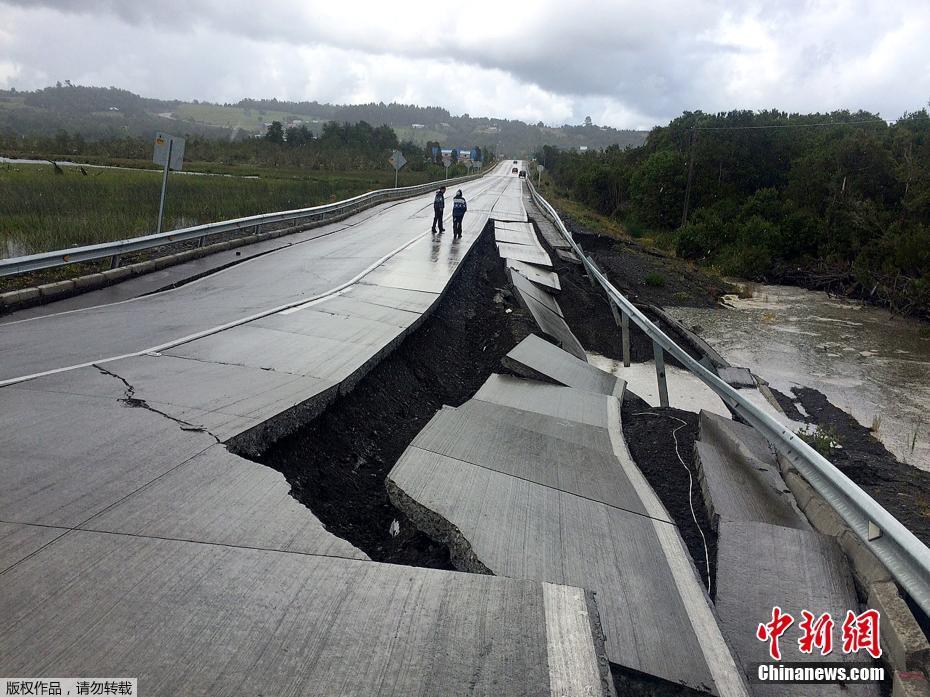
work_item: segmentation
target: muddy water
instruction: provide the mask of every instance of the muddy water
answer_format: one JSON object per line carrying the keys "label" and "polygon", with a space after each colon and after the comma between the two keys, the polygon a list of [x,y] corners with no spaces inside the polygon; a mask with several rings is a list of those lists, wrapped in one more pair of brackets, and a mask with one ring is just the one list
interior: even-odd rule
{"label": "muddy water", "polygon": [[748,368],[788,395],[792,387],[802,385],[817,389],[867,427],[877,426],[875,434],[898,459],[930,471],[930,325],[893,317],[886,311],[833,298],[824,293],[783,286],[756,286],[748,300],[726,295],[725,309],[666,308],[670,313],[689,326],[699,325],[702,334],[730,363]]}

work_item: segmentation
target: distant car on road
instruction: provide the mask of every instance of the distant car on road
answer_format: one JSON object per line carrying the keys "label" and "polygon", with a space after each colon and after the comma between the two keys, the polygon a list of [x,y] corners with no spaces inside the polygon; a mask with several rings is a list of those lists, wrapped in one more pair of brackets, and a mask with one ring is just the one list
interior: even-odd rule
{"label": "distant car on road", "polygon": [[519,173],[519,177],[522,178],[526,178],[526,174],[527,174],[525,170],[521,170]]}
{"label": "distant car on road", "polygon": [[518,172],[518,168],[516,167],[515,166],[512,170],[512,174],[517,174]]}

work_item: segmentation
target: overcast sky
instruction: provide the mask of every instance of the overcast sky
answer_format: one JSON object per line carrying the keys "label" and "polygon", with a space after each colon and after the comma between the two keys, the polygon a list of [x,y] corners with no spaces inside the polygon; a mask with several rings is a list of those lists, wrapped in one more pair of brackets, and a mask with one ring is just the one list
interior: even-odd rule
{"label": "overcast sky", "polygon": [[589,114],[598,123],[623,128],[645,128],[664,123],[685,110],[780,109],[805,112],[842,108],[874,110],[889,120],[926,106],[930,95],[930,0],[770,0],[763,2],[680,0],[546,0],[442,2],[355,2],[349,0],[0,0],[0,88],[34,89],[68,79],[77,84],[122,87],[150,97],[231,101],[252,97],[343,103],[394,101],[447,107],[451,112],[504,117],[551,124],[579,123]]}

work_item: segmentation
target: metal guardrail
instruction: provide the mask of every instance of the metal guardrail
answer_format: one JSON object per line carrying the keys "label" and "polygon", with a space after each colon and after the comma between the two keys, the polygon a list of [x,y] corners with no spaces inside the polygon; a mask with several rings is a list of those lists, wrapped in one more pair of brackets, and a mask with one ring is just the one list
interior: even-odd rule
{"label": "metal guardrail", "polygon": [[653,342],[660,390],[664,407],[669,403],[665,383],[663,352],[669,353],[710,388],[739,416],[763,434],[782,455],[789,460],[811,485],[829,504],[887,569],[925,613],[930,614],[930,550],[917,537],[850,479],[787,427],[745,399],[732,387],[681,348],[615,288],[574,240],[554,209],[528,181],[532,197],[554,224],[582,262],[590,278],[601,286],[606,293],[619,324],[623,326],[624,363],[629,366],[629,320],[633,321]]}
{"label": "metal guardrail", "polygon": [[376,190],[346,200],[314,207],[253,216],[190,227],[171,231],[110,242],[5,259],[0,259],[0,277],[82,262],[110,258],[110,268],[117,268],[121,255],[183,241],[198,240],[198,246],[203,246],[206,237],[217,234],[252,228],[257,232],[261,231],[262,226],[290,222],[302,223],[323,222],[346,216],[385,202],[397,200],[427,193],[442,185],[450,185],[480,178],[493,169],[493,164],[479,174],[407,187]]}

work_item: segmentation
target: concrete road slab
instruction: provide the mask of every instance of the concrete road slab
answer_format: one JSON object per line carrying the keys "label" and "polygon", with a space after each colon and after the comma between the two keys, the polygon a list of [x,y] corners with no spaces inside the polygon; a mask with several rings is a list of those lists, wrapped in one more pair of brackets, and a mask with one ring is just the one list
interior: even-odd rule
{"label": "concrete road slab", "polygon": [[[511,272],[510,277],[517,296],[533,317],[541,332],[553,338],[563,349],[581,360],[586,360],[586,355],[584,349],[573,333],[561,314],[561,310],[552,296],[533,284],[518,273]],[[547,297],[545,301],[540,300],[540,295]],[[551,306],[555,307],[557,311],[552,311]]]}
{"label": "concrete road slab", "polygon": [[[171,349],[166,355],[205,363],[222,364],[315,379],[323,385],[337,384],[380,353],[384,344],[373,344],[362,338],[360,343],[278,330],[253,324],[245,325]],[[403,332],[400,328],[379,323],[382,334],[397,337]]]}
{"label": "concrete road slab", "polygon": [[763,522],[806,530],[811,528],[806,518],[798,508],[795,499],[782,478],[773,452],[763,438],[752,428],[702,410],[699,420],[700,438],[695,444],[695,456],[702,495],[711,520],[717,526],[723,521]]}
{"label": "concrete road slab", "polygon": [[516,231],[533,230],[532,223],[524,222],[501,220],[493,220],[495,232],[497,230],[509,230]]}
{"label": "concrete road slab", "polygon": [[[337,294],[316,305],[312,309],[317,312],[333,314],[339,316],[373,321],[400,327],[406,327],[417,321],[422,316],[420,312],[403,309],[398,309],[381,304],[363,301],[354,297],[348,297],[343,294]],[[430,306],[426,305],[425,309]]]}
{"label": "concrete road slab", "polygon": [[508,269],[512,269],[518,272],[531,281],[552,291],[561,291],[561,286],[558,275],[551,270],[518,260],[512,259],[505,259],[505,264]]}
{"label": "concrete road slab", "polygon": [[474,399],[513,408],[577,422],[606,429],[608,425],[607,397],[572,389],[504,375],[492,374],[475,395]]}
{"label": "concrete road slab", "polygon": [[[724,632],[748,669],[753,662],[771,662],[767,643],[757,640],[757,625],[771,621],[773,605],[801,620],[800,610],[809,610],[817,616],[828,611],[840,626],[848,610],[858,611],[859,607],[846,557],[833,540],[814,532],[755,522],[721,521],[719,532],[716,606]],[[871,696],[879,694],[877,685],[757,685],[752,686],[754,695],[824,697],[828,695]],[[779,643],[783,662],[819,661],[827,662],[862,661],[862,656],[844,654],[836,649],[828,656],[801,654],[798,643],[799,634],[795,623]]]}
{"label": "concrete road slab", "polygon": [[559,317],[563,317],[563,313],[554,296],[545,289],[529,281],[526,277],[519,273],[515,274],[509,269],[508,276],[512,283],[519,292],[521,296],[530,296],[539,303],[551,312]]}
{"label": "concrete road slab", "polygon": [[558,248],[555,250],[557,256],[563,261],[577,265],[581,265],[582,264],[581,260],[577,257],[573,251]]}
{"label": "concrete road slab", "polygon": [[437,413],[410,444],[414,447],[597,501],[646,516],[646,511],[631,484],[618,465],[612,453],[586,447],[511,424],[507,429],[471,413],[445,407]]}
{"label": "concrete road slab", "polygon": [[522,197],[522,186],[510,184],[505,192],[497,201],[494,205],[491,212],[491,217],[498,220],[507,221],[520,221],[525,222],[528,220]]}
{"label": "concrete road slab", "polygon": [[539,210],[532,201],[526,206],[530,211],[536,226],[546,242],[551,248],[567,250],[572,248],[562,235],[548,219]]}
{"label": "concrete road slab", "polygon": [[396,695],[609,695],[603,654],[594,639],[595,607],[589,593],[534,582],[306,555],[119,535],[73,531],[0,576],[0,653],[5,671],[12,675],[100,675],[137,677],[143,694],[172,696],[180,694]]}
{"label": "concrete road slab", "polygon": [[527,245],[502,242],[497,242],[498,254],[503,258],[508,259],[514,259],[530,263],[549,268],[552,267],[551,260],[546,252]]}
{"label": "concrete road slab", "polygon": [[[418,255],[428,263],[435,252],[435,265],[462,257],[488,218],[479,212],[467,218],[466,235],[454,245],[451,240],[440,243],[434,253],[432,241],[421,238],[429,223],[424,222],[429,199],[422,197],[389,205],[378,216],[359,215],[345,221],[346,227],[338,232],[254,258],[172,290],[109,304],[0,324],[0,353],[9,358],[0,365],[0,381],[110,358],[141,352],[205,331],[328,292],[366,272],[375,261],[394,255]],[[507,185],[497,177],[463,185],[466,195],[482,193],[493,197]],[[432,282],[426,290],[436,290]]]}
{"label": "concrete road slab", "polygon": [[438,293],[384,287],[360,283],[352,286],[341,293],[339,297],[361,300],[372,304],[421,314],[431,308],[438,298]]}
{"label": "concrete road slab", "polygon": [[503,223],[495,221],[494,230],[495,240],[500,243],[506,243],[526,245],[543,250],[536,237],[535,231],[530,223]]}
{"label": "concrete road slab", "polygon": [[[84,375],[87,382],[99,381],[101,391],[108,391],[107,397],[19,389],[10,387],[0,389],[0,521],[73,527],[120,500],[217,442],[210,434],[185,430],[176,421],[144,408],[133,408],[119,401],[125,396],[124,386],[117,380],[88,368]],[[56,376],[41,379],[48,382]]]}
{"label": "concrete road slab", "polygon": [[366,555],[344,540],[328,532],[310,510],[290,496],[290,487],[280,472],[229,453],[223,445],[215,445],[117,504],[83,523],[80,529],[153,537],[360,559],[368,559]]}
{"label": "concrete road slab", "polygon": [[471,415],[493,423],[505,424],[541,434],[602,452],[611,453],[612,449],[608,432],[605,428],[593,426],[569,419],[556,417],[535,412],[499,405],[473,398],[455,409],[460,412]]}
{"label": "concrete road slab", "polygon": [[68,528],[63,528],[39,525],[0,522],[0,574],[15,564],[21,561],[55,539],[68,532]]}
{"label": "concrete road slab", "polygon": [[[325,311],[326,305],[321,304],[292,313],[271,315],[242,326],[245,327],[257,327],[322,339],[328,339],[360,346],[377,347],[387,344],[401,333],[402,328],[394,323],[387,323],[361,317],[330,313]],[[412,313],[405,313],[408,325],[417,319]]]}
{"label": "concrete road slab", "polygon": [[520,366],[533,373],[542,375],[566,386],[586,391],[623,398],[624,381],[579,359],[542,338],[531,334],[506,355],[505,364],[519,372]]}
{"label": "concrete road slab", "polygon": [[[701,644],[719,641],[695,629],[655,528],[663,525],[666,535],[677,535],[673,525],[617,509],[605,504],[411,446],[389,475],[389,491],[394,501],[422,529],[448,545],[464,568],[486,569],[499,576],[537,579],[560,583],[565,579],[595,592],[607,640],[609,660],[640,671],[718,694],[746,694],[717,690]],[[708,614],[707,599],[699,598]]]}
{"label": "concrete road slab", "polygon": [[738,388],[757,388],[757,384],[750,371],[746,368],[734,367],[730,366],[717,368],[717,372],[720,378],[732,386]]}

